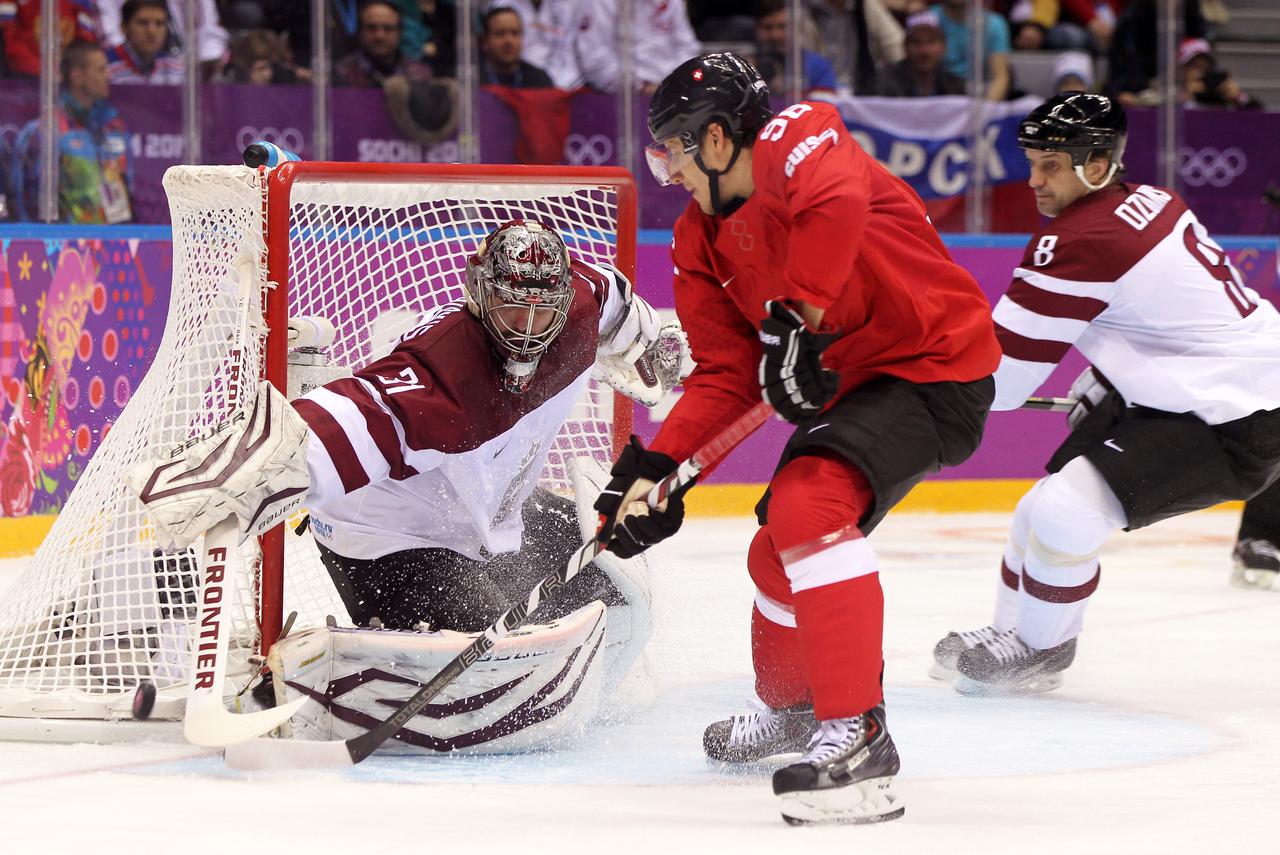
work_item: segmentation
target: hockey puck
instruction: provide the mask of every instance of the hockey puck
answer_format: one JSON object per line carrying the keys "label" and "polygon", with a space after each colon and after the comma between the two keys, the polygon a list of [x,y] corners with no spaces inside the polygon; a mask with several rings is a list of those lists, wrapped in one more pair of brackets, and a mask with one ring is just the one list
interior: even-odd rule
{"label": "hockey puck", "polygon": [[156,698],[156,689],[155,684],[149,681],[143,681],[138,687],[135,693],[132,704],[132,717],[137,720],[145,720],[149,718],[153,709]]}

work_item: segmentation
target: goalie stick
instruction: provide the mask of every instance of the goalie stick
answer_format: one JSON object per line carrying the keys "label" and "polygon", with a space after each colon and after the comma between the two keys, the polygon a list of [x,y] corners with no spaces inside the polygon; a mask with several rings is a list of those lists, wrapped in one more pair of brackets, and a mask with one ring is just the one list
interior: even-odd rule
{"label": "goalie stick", "polygon": [[[424,709],[432,699],[489,651],[497,641],[519,626],[538,606],[546,596],[553,595],[604,550],[598,536],[586,542],[559,571],[543,579],[531,592],[526,601],[504,613],[434,677],[421,687],[388,718],[361,735],[342,741],[304,741],[263,738],[251,739],[226,747],[225,762],[234,768],[249,770],[297,768],[322,768],[351,766],[365,759]],[[723,430],[680,464],[676,471],[654,486],[646,498],[650,506],[655,508],[674,490],[686,485],[707,466],[720,459],[764,423],[774,411],[768,403],[761,402]]]}
{"label": "goalie stick", "polygon": [[232,620],[235,604],[236,586],[227,561],[235,557],[240,535],[238,519],[231,514],[206,532],[201,558],[200,617],[191,642],[192,667],[184,717],[184,735],[190,743],[208,747],[220,747],[245,741],[269,732],[288,720],[307,699],[301,698],[281,707],[238,715],[225,708],[223,696]]}

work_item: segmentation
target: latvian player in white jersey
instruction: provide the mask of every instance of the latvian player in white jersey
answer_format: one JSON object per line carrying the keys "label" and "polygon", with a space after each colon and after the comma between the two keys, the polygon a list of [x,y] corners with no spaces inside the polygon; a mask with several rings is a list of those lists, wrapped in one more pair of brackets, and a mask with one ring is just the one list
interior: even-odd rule
{"label": "latvian player in white jersey", "polygon": [[1079,403],[1068,418],[1073,431],[1047,464],[1047,472],[1019,502],[1001,564],[994,621],[983,629],[946,635],[935,648],[934,676],[961,674],[960,691],[1041,691],[1057,687],[1074,657],[1086,607],[1100,580],[1099,552],[1108,535],[1118,529],[1131,530],[1222,502],[1252,498],[1280,476],[1280,313],[1252,290],[1186,204],[1172,190],[1122,181],[1126,122],[1122,107],[1104,96],[1065,92],[1033,110],[1020,124],[1019,140],[1031,165],[1031,184],[1040,212],[1055,219],[1032,237],[1010,287],[992,313],[1002,350],[994,410],[1011,410],[1025,402],[1073,345],[1092,363],[1071,389]]}
{"label": "latvian player in white jersey", "polygon": [[[689,356],[684,335],[676,323],[665,325],[617,269],[571,259],[559,234],[535,221],[513,221],[492,231],[467,262],[465,299],[429,310],[389,354],[290,403],[266,382],[244,416],[184,453],[182,467],[141,466],[129,477],[155,520],[161,541],[186,545],[231,511],[248,534],[304,491],[315,543],[357,630],[318,628],[277,641],[270,655],[276,699],[313,698],[290,722],[294,738],[349,738],[386,717],[416,682],[428,681],[478,633],[564,564],[596,527],[592,504],[607,476],[602,466],[578,465],[576,502],[536,487],[550,447],[595,369],[617,389],[652,407],[678,381]],[[624,677],[649,636],[649,594],[644,561],[604,553],[531,616],[530,626],[505,638],[388,744],[388,751],[516,750],[549,743],[579,728],[596,710],[598,699]]]}

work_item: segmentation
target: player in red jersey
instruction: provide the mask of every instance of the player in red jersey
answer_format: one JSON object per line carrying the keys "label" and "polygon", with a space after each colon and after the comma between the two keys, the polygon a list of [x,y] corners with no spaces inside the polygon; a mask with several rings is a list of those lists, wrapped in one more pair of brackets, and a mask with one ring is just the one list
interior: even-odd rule
{"label": "player in red jersey", "polygon": [[805,101],[773,114],[764,82],[751,64],[728,52],[688,60],[661,83],[649,107],[650,165],[659,181],[683,186],[693,198],[674,228],[675,300],[698,366],[649,449],[634,441],[613,467],[613,481],[597,502],[613,551],[630,555],[675,532],[683,512],[679,500],[651,513],[636,498],[721,427],[764,398],[796,426],[757,513],[761,525],[746,560],[757,591],[752,618],[752,651],[761,709],[710,725],[703,739],[708,756],[725,762],[752,762],[809,749],[800,761],[776,771],[773,783],[787,821],[873,822],[902,816],[903,808],[890,786],[900,764],[886,725],[881,682],[883,601],[874,552],[865,537],[909,489],[930,473],[965,460],[980,442],[999,358],[987,301],[971,276],[951,260],[915,193],[857,146],[831,105]]}
{"label": "player in red jersey", "polygon": [[[1240,534],[1243,540],[1264,525],[1276,496],[1259,493],[1280,477],[1280,312],[1250,288],[1185,202],[1169,189],[1122,181],[1127,122],[1122,107],[1104,96],[1069,91],[1048,100],[1022,120],[1018,137],[1031,165],[1031,184],[1041,213],[1054,219],[1031,238],[1010,288],[992,312],[1003,354],[996,376],[996,410],[1016,409],[1042,384],[1073,345],[1092,363],[1071,390],[1080,402],[1068,418],[1073,430],[1047,464],[1047,474],[1019,502],[1003,557],[992,626],[947,635],[935,647],[934,677],[962,676],[956,688],[973,693],[1046,691],[1062,684],[1062,673],[1073,661],[1086,607],[1100,580],[1099,552],[1108,536],[1226,501],[1259,497]],[[1244,578],[1262,580],[1265,567]]]}

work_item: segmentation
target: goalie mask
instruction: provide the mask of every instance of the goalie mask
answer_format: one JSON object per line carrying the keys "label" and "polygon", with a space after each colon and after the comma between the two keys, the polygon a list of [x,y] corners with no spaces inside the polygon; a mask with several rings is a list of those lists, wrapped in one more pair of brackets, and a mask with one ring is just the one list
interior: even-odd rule
{"label": "goalie mask", "polygon": [[518,394],[527,390],[542,356],[564,327],[573,298],[569,257],[563,241],[557,233],[537,222],[516,220],[502,225],[486,238],[467,262],[466,295],[469,308],[482,322],[503,362],[503,389]]}

